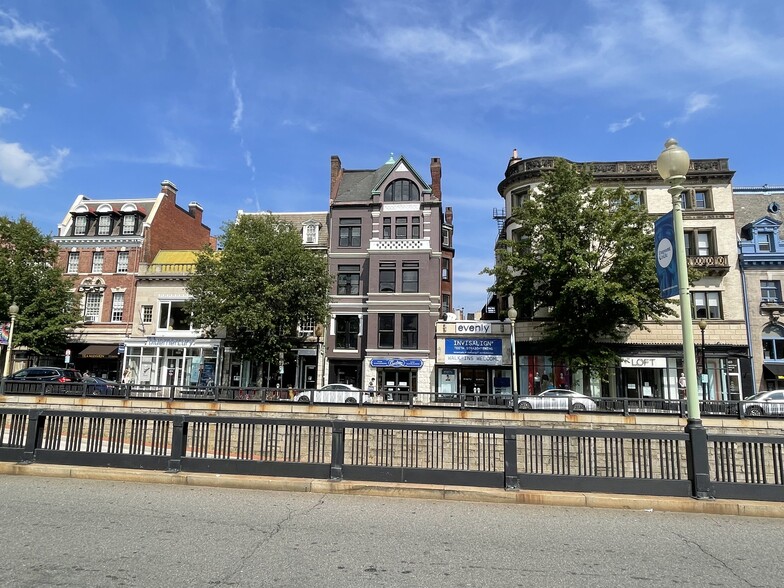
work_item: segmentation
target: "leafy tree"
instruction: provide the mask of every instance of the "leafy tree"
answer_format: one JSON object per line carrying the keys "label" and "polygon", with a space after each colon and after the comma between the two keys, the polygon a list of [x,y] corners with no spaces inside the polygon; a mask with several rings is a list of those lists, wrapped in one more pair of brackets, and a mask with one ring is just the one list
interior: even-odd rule
{"label": "leafy tree", "polygon": [[613,344],[623,340],[633,328],[647,329],[644,321],[660,321],[663,316],[675,314],[671,305],[660,296],[655,267],[653,226],[644,206],[637,204],[623,188],[612,189],[594,188],[591,173],[564,160],[557,160],[553,170],[546,174],[535,196],[513,211],[512,220],[519,225],[518,238],[500,243],[495,268],[486,268],[483,272],[495,275],[494,289],[501,296],[511,295],[520,314],[546,311],[540,325],[542,351],[575,368],[601,369],[618,361]]}
{"label": "leafy tree", "polygon": [[75,327],[79,318],[72,282],[55,266],[59,249],[50,237],[44,235],[31,223],[22,216],[16,221],[0,215],[0,319],[8,321],[8,307],[15,301],[20,310],[16,319],[13,344],[29,347],[40,355],[49,355],[62,352],[67,343],[68,331]]}
{"label": "leafy tree", "polygon": [[331,280],[325,255],[303,248],[300,233],[290,224],[272,215],[245,215],[224,225],[221,252],[205,248],[197,257],[196,268],[188,287],[192,297],[191,308],[195,322],[210,330],[225,327],[239,354],[250,360],[277,362],[278,354],[292,348],[299,324],[308,320],[322,321],[326,317]]}

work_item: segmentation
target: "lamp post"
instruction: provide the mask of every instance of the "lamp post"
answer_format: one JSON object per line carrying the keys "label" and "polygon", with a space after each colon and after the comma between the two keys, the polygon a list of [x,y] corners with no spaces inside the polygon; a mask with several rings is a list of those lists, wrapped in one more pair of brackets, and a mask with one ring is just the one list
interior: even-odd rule
{"label": "lamp post", "polygon": [[324,333],[324,325],[320,323],[315,325],[314,333],[316,337],[317,348],[316,363],[316,388],[323,387],[323,381],[321,378],[322,374],[321,365],[321,338]]}
{"label": "lamp post", "polygon": [[689,155],[678,143],[675,139],[671,138],[665,142],[665,148],[657,159],[657,170],[662,179],[670,185],[668,191],[672,197],[673,215],[673,223],[679,294],[680,315],[683,343],[683,362],[686,381],[687,411],[688,422],[685,431],[690,435],[690,441],[687,445],[689,471],[692,482],[692,496],[701,499],[711,498],[710,475],[707,447],[707,434],[700,417],[699,402],[697,390],[696,365],[691,307],[683,226],[681,195],[690,163]]}
{"label": "lamp post", "polygon": [[3,373],[3,377],[7,377],[10,375],[11,363],[11,358],[13,354],[13,336],[16,316],[19,314],[19,306],[14,302],[8,307],[8,312],[11,319],[8,341],[6,347],[6,353]]}
{"label": "lamp post", "polygon": [[705,352],[705,330],[707,326],[707,320],[702,319],[697,323],[701,331],[701,356],[702,364],[701,375],[702,397],[703,401],[708,399],[707,388],[708,379],[707,374],[707,364]]}
{"label": "lamp post", "polygon": [[507,314],[511,324],[511,356],[512,364],[511,368],[512,374],[512,398],[513,408],[517,409],[518,390],[517,373],[515,330],[515,324],[518,314],[515,308],[513,306],[508,309]]}

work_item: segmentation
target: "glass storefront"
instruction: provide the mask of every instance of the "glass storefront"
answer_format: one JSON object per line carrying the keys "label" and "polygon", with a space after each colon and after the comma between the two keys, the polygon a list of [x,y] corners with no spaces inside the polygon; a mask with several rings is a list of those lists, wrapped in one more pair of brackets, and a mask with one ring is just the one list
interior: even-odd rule
{"label": "glass storefront", "polygon": [[219,341],[200,340],[198,341],[183,341],[181,345],[164,346],[160,345],[139,345],[132,342],[126,342],[123,370],[123,383],[151,386],[214,386],[217,382]]}

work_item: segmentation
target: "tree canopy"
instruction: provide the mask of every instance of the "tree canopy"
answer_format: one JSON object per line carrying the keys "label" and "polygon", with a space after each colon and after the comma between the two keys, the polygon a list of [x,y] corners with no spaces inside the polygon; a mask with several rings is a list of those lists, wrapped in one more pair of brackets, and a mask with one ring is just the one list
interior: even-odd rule
{"label": "tree canopy", "polygon": [[499,296],[512,296],[521,318],[528,314],[542,316],[540,345],[543,352],[576,368],[585,367],[599,369],[618,361],[614,343],[622,341],[633,328],[645,329],[645,321],[660,321],[663,316],[674,314],[674,310],[660,295],[655,267],[652,223],[645,208],[622,187],[613,189],[595,188],[590,172],[559,158],[552,171],[546,174],[536,193],[511,214],[511,220],[519,225],[514,238],[499,243],[496,266],[483,271],[495,276],[494,289]]}
{"label": "tree canopy", "polygon": [[303,247],[301,233],[290,224],[270,215],[242,215],[237,222],[226,222],[221,239],[222,249],[217,252],[205,247],[197,257],[196,268],[188,287],[192,297],[191,308],[195,323],[211,331],[225,326],[228,338],[242,357],[259,361],[277,361],[278,353],[290,350],[295,342],[298,325],[309,321],[322,322],[327,315],[329,290],[331,282],[326,256]]}
{"label": "tree canopy", "polygon": [[15,323],[13,346],[26,346],[40,354],[46,355],[60,353],[66,346],[69,330],[75,327],[79,318],[72,282],[55,266],[59,249],[49,236],[44,235],[31,223],[22,216],[16,221],[0,215],[0,319],[9,320],[8,308],[15,301],[20,310]]}

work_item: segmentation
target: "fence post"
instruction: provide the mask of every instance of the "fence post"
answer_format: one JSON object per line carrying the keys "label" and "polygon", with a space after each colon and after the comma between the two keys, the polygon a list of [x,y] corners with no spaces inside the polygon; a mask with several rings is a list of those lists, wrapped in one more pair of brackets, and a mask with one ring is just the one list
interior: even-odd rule
{"label": "fence post", "polygon": [[171,473],[177,473],[181,471],[181,460],[185,453],[185,449],[187,440],[187,424],[182,415],[172,416],[173,426],[171,448],[171,455],[168,463],[168,467],[167,471]]}
{"label": "fence post", "polygon": [[517,444],[516,429],[512,427],[504,427],[504,482],[506,490],[515,490],[520,488],[517,464]]}
{"label": "fence post", "polygon": [[339,481],[343,479],[343,474],[342,470],[344,462],[345,434],[344,423],[332,422],[332,440],[331,453],[330,476],[330,480]]}
{"label": "fence post", "polygon": [[27,436],[23,456],[21,463],[26,464],[34,463],[35,458],[35,450],[42,445],[45,417],[41,410],[33,410],[28,412],[28,423]]}
{"label": "fence post", "polygon": [[714,499],[714,491],[711,485],[707,433],[700,419],[689,419],[684,431],[690,436],[686,443],[688,475],[692,486],[692,497],[696,499]]}

